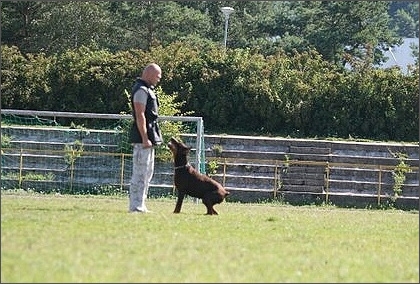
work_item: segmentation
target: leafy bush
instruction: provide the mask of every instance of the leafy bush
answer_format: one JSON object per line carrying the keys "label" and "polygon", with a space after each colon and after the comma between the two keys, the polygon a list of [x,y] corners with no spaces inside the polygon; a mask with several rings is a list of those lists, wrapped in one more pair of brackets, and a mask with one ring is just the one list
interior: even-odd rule
{"label": "leafy bush", "polygon": [[264,55],[255,50],[243,49],[222,49],[216,45],[196,44],[191,46],[185,43],[176,42],[164,47],[152,48],[149,52],[134,50],[114,53],[82,47],[56,55],[47,57],[42,54],[32,55],[22,55],[16,47],[2,46],[2,90],[1,102],[3,108],[10,108],[76,112],[107,113],[131,113],[125,91],[130,88],[146,63],[157,62],[162,68],[161,92],[170,97],[162,108],[168,108],[169,112],[161,111],[163,115],[188,115],[192,113],[203,118],[208,132],[245,133],[299,137],[330,137],[406,141],[418,141],[419,125],[419,113],[418,94],[419,74],[418,63],[409,75],[404,75],[396,67],[384,70],[371,67],[370,61],[362,62],[350,71],[323,60],[322,56],[314,50],[288,53],[282,51],[269,56]]}

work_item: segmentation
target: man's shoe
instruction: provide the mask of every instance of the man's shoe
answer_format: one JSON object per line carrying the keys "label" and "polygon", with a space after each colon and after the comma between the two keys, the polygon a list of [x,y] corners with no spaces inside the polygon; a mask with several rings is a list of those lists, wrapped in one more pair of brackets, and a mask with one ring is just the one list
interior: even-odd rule
{"label": "man's shoe", "polygon": [[151,213],[151,211],[146,208],[142,209],[138,208],[136,208],[133,210],[128,211],[131,213]]}

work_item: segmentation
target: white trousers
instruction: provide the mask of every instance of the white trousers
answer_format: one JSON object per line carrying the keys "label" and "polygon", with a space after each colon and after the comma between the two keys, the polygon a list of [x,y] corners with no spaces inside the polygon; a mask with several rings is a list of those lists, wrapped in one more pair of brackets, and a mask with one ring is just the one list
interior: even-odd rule
{"label": "white trousers", "polygon": [[129,211],[136,211],[147,212],[147,208],[145,202],[148,194],[149,186],[151,180],[153,175],[154,169],[154,147],[148,148],[143,148],[142,144],[137,143],[133,145],[132,174],[129,191]]}

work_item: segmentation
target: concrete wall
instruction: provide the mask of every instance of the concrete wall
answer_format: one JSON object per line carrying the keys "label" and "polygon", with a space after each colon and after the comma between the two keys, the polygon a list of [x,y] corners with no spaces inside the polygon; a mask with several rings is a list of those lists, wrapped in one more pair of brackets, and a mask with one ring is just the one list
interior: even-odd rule
{"label": "concrete wall", "polygon": [[[275,200],[298,205],[327,203],[342,206],[358,207],[395,206],[402,208],[418,209],[419,201],[419,144],[338,141],[219,135],[205,135],[204,148],[206,162],[213,161],[217,166],[216,173],[209,173],[232,192],[227,201],[249,202]],[[48,186],[56,191],[62,188],[76,187],[101,188],[95,192],[100,193],[107,187],[118,187],[123,193],[127,191],[131,172],[131,156],[118,153],[118,145],[120,137],[116,131],[68,129],[47,127],[41,128],[2,126],[2,134],[12,138],[10,147],[2,152],[2,187],[44,188],[48,193]],[[172,162],[157,162],[150,192],[153,196],[173,194],[175,189],[172,184],[173,176]],[[403,153],[408,157],[404,161],[413,171],[407,174],[398,199],[394,200],[394,186],[393,171],[400,161],[394,154]],[[77,158],[71,170],[64,158],[63,148],[66,143],[72,143],[76,140],[81,141],[84,147],[83,154]],[[21,167],[27,172],[53,174],[54,179],[50,181],[19,180],[3,178],[7,173],[18,173]],[[183,140],[194,148],[196,136],[192,135],[184,135]],[[196,150],[192,150],[191,163]]]}

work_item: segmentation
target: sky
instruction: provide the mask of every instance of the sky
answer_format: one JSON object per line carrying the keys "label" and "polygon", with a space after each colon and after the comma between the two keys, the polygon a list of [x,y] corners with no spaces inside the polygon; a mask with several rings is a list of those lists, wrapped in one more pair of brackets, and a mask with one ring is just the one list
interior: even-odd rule
{"label": "sky", "polygon": [[419,45],[419,38],[405,38],[403,44],[395,47],[390,50],[392,51],[385,51],[384,56],[388,57],[388,60],[379,67],[384,68],[388,68],[396,65],[400,66],[401,70],[404,74],[408,74],[407,66],[411,64],[411,65],[415,63],[415,58],[412,54],[412,50],[410,47],[410,43],[414,43],[418,49]]}

